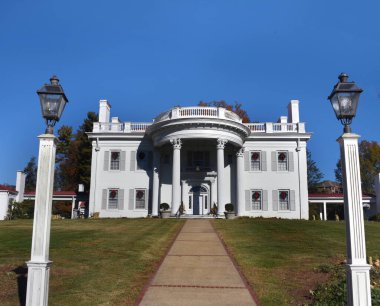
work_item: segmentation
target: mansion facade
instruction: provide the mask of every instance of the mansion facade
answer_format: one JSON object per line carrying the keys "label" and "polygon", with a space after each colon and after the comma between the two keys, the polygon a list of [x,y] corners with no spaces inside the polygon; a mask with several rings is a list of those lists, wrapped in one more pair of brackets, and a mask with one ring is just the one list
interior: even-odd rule
{"label": "mansion facade", "polygon": [[216,207],[219,215],[224,215],[225,204],[232,203],[238,216],[271,217],[294,219],[308,219],[308,196],[306,144],[312,134],[305,132],[305,124],[299,121],[299,100],[291,100],[288,106],[288,115],[280,117],[277,122],[253,123],[242,123],[242,119],[234,113],[226,109],[218,107],[176,107],[160,114],[150,123],[121,122],[118,117],[110,117],[111,107],[107,100],[99,100],[99,122],[94,123],[93,131],[87,134],[92,141],[92,160],[89,211],[90,216],[99,213],[99,217],[135,217],[158,216],[161,203],[169,203],[172,216],[177,214],[182,203],[186,215],[209,215],[211,208]]}

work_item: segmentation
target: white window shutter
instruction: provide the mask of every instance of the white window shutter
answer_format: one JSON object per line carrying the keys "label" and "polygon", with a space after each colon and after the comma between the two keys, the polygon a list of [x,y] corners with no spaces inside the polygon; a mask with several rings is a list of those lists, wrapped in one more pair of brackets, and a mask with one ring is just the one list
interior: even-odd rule
{"label": "white window shutter", "polygon": [[119,189],[118,192],[118,209],[120,210],[124,210],[124,191],[123,189]]}
{"label": "white window shutter", "polygon": [[250,171],[250,153],[249,151],[245,151],[244,154],[244,170],[246,171]]}
{"label": "white window shutter", "polygon": [[268,192],[267,190],[263,190],[262,193],[262,210],[264,211],[268,211]]}
{"label": "white window shutter", "polygon": [[125,171],[126,167],[125,169],[126,165],[126,153],[125,151],[121,151],[120,154],[120,169],[121,171]]}
{"label": "white window shutter", "polygon": [[290,190],[290,209],[291,211],[295,211],[296,210],[295,201],[295,192],[294,190]]}
{"label": "white window shutter", "polygon": [[273,190],[272,193],[272,199],[273,211],[278,211],[278,192],[277,190]]}
{"label": "white window shutter", "polygon": [[289,171],[292,172],[294,171],[294,156],[293,152],[288,152],[289,158]]}
{"label": "white window shutter", "polygon": [[266,153],[267,152],[263,151],[261,153],[261,170],[263,171],[267,171],[267,162]]}
{"label": "white window shutter", "polygon": [[134,191],[135,193],[134,189],[130,189],[129,192],[129,207],[128,205],[129,210],[132,210],[130,211],[134,210]]}
{"label": "white window shutter", "polygon": [[110,152],[109,151],[105,151],[104,154],[104,171],[108,171],[109,169],[109,165],[110,161],[109,160],[110,156]]}
{"label": "white window shutter", "polygon": [[102,202],[101,204],[102,210],[106,210],[107,208],[107,191],[108,191],[107,189],[103,189],[102,192]]}
{"label": "white window shutter", "polygon": [[130,166],[130,171],[135,171],[136,161],[136,151],[131,151]]}
{"label": "white window shutter", "polygon": [[277,171],[277,152],[271,152],[271,157],[272,169],[270,170],[274,171]]}
{"label": "white window shutter", "polygon": [[148,210],[148,201],[149,199],[148,190],[145,190],[145,209]]}
{"label": "white window shutter", "polygon": [[247,211],[251,211],[251,191],[249,190],[245,190],[245,210]]}

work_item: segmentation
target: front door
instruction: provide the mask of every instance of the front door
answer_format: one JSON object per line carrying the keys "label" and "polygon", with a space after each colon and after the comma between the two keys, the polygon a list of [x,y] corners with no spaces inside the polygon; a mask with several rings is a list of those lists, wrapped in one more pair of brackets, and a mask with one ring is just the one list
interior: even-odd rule
{"label": "front door", "polygon": [[194,193],[193,196],[193,215],[199,215],[200,213],[200,197],[199,193]]}

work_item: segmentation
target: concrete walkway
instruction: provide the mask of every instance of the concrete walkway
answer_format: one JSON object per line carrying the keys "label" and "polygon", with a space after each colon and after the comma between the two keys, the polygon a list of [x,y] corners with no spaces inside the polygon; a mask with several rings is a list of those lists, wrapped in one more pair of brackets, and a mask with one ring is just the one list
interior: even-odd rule
{"label": "concrete walkway", "polygon": [[233,263],[222,243],[208,220],[187,220],[185,224],[158,270],[143,294],[142,299],[139,305],[252,305],[256,305],[248,288]]}

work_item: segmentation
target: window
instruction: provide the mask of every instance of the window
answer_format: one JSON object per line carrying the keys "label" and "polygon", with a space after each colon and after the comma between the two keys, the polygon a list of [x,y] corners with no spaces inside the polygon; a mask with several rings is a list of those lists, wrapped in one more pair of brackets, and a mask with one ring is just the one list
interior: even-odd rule
{"label": "window", "polygon": [[282,152],[277,152],[277,157],[278,171],[288,171],[288,152],[284,151],[280,151]]}
{"label": "window", "polygon": [[251,198],[252,210],[262,210],[262,191],[260,190],[252,190]]}
{"label": "window", "polygon": [[138,209],[145,209],[146,197],[146,190],[144,189],[136,189],[135,192],[135,208]]}
{"label": "window", "polygon": [[204,170],[209,170],[209,162],[210,158],[209,153],[208,151],[188,151],[187,154],[187,169],[190,170],[197,170],[195,171]]}
{"label": "window", "polygon": [[261,152],[257,151],[255,151],[250,153],[251,171],[261,171]]}
{"label": "window", "polygon": [[118,202],[119,190],[117,189],[110,189],[108,195],[108,209],[117,209],[118,207]]}
{"label": "window", "polygon": [[289,191],[287,190],[279,190],[279,210],[289,210]]}
{"label": "window", "polygon": [[189,195],[189,209],[193,208],[192,207],[192,197],[193,196]]}
{"label": "window", "polygon": [[110,171],[111,170],[119,170],[120,168],[120,152],[111,152]]}

